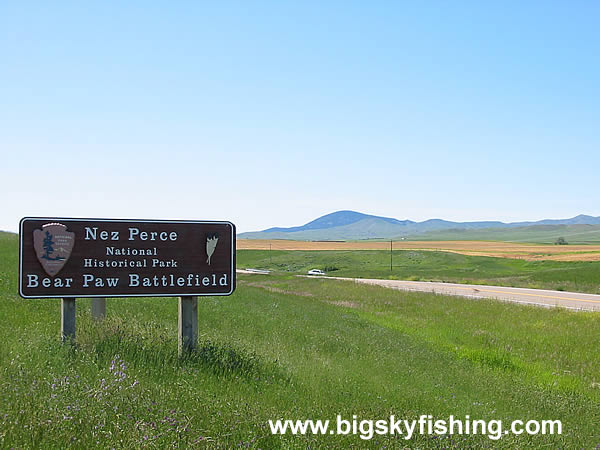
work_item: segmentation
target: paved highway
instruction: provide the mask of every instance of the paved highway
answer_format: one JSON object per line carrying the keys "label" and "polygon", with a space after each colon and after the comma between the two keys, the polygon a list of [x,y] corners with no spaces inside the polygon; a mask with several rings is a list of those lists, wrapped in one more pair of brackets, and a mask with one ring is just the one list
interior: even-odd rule
{"label": "paved highway", "polygon": [[439,294],[478,298],[488,298],[519,303],[548,307],[558,306],[577,310],[600,311],[600,295],[576,293],[572,292],[493,286],[456,284],[448,283],[371,279],[332,277],[319,277],[321,278],[345,280],[403,290],[412,291],[431,292]]}
{"label": "paved highway", "polygon": [[[400,290],[425,292],[474,298],[485,298],[546,307],[562,307],[575,310],[600,311],[600,295],[548,290],[478,285],[474,285],[447,283],[374,279],[350,278],[339,277],[298,275],[303,277],[341,280],[380,286]],[[269,273],[268,271],[248,270],[237,269],[237,273]]]}

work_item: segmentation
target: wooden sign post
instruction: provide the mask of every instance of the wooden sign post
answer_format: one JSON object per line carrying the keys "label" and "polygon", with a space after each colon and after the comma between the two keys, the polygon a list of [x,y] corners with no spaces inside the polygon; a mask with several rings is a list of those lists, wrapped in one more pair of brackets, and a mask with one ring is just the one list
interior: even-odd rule
{"label": "wooden sign post", "polygon": [[76,329],[76,302],[75,298],[63,298],[61,302],[61,339],[63,343],[73,343],[75,339]]}
{"label": "wooden sign post", "polygon": [[197,296],[184,296],[179,297],[178,314],[178,348],[180,356],[194,349],[196,345],[198,337],[198,323],[197,300]]}
{"label": "wooden sign post", "polygon": [[197,296],[224,296],[232,294],[235,289],[235,226],[229,222],[195,221],[169,221],[101,219],[39,218],[23,218],[20,224],[19,294],[24,298],[61,298],[61,339],[72,341],[75,337],[75,297],[92,297],[92,318],[100,321],[106,314],[106,297],[179,297],[179,342],[180,354],[195,348],[198,333],[197,316]]}
{"label": "wooden sign post", "polygon": [[106,299],[102,297],[97,298],[93,298],[91,305],[91,316],[94,321],[100,321],[104,319],[106,315]]}

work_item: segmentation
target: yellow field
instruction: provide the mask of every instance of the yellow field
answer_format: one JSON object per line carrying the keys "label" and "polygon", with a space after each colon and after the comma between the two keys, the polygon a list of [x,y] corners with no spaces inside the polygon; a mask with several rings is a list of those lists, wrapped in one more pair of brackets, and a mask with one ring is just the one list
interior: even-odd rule
{"label": "yellow field", "polygon": [[[439,251],[444,251],[477,256],[488,256],[530,260],[581,261],[600,261],[600,245],[553,245],[521,244],[502,242],[472,241],[393,241],[393,249],[398,250],[405,249]],[[314,242],[283,240],[259,240],[237,239],[237,249],[288,250],[389,250],[391,242]]]}

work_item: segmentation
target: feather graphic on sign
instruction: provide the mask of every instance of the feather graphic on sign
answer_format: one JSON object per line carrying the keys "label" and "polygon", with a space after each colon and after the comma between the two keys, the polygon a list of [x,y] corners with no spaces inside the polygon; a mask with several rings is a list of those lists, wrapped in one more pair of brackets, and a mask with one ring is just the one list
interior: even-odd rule
{"label": "feather graphic on sign", "polygon": [[213,234],[215,235],[209,236],[207,238],[206,247],[207,257],[208,255],[207,262],[209,266],[211,263],[211,258],[214,252],[218,242],[218,234]]}

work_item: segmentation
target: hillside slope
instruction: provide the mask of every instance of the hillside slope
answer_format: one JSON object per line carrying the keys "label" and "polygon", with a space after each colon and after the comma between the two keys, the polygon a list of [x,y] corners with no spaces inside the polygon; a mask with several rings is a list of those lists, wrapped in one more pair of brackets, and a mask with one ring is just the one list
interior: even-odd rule
{"label": "hillside slope", "polygon": [[529,243],[552,244],[561,236],[570,244],[596,244],[600,243],[600,225],[533,225],[533,226],[510,228],[493,228],[474,230],[457,229],[434,231],[408,237],[409,240],[491,240]]}
{"label": "hillside slope", "polygon": [[551,243],[559,237],[566,237],[569,242],[578,243],[600,242],[600,217],[580,215],[569,219],[549,219],[536,222],[525,222],[505,223],[496,221],[455,222],[438,219],[432,219],[421,222],[403,220],[364,214],[352,211],[338,211],[318,218],[304,225],[286,228],[277,227],[255,232],[240,233],[237,238],[246,239],[332,240],[391,239],[405,238],[435,240],[449,240],[453,239],[464,240],[503,240],[521,242],[536,242]]}

